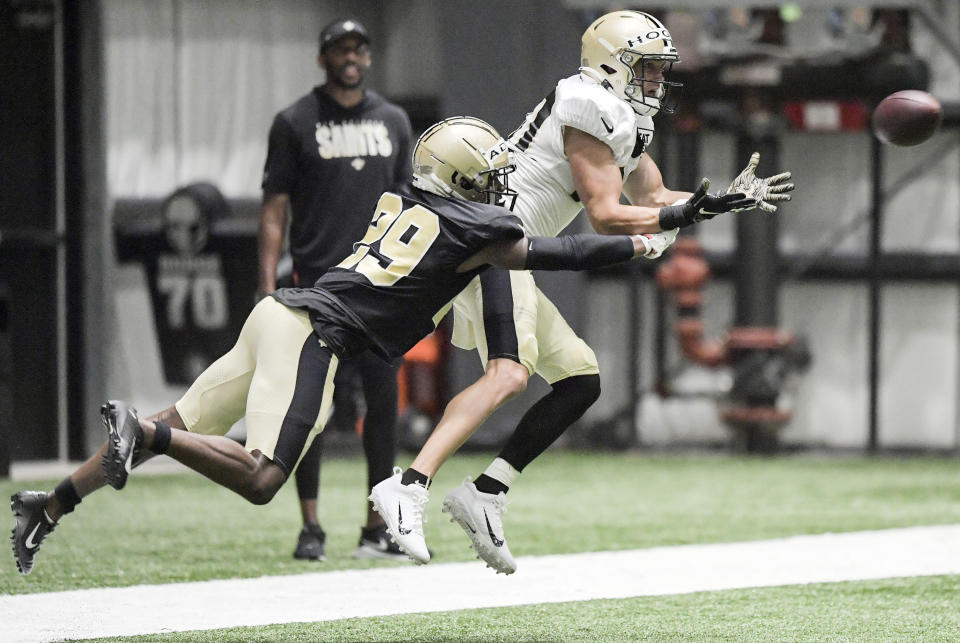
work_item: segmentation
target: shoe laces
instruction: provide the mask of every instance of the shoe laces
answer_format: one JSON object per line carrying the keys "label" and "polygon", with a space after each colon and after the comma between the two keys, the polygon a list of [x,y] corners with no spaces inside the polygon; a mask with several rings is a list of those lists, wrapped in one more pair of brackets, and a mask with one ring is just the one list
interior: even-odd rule
{"label": "shoe laces", "polygon": [[501,492],[493,497],[490,502],[493,506],[499,513],[503,514],[507,512],[507,507],[510,503],[503,492]]}
{"label": "shoe laces", "polygon": [[422,525],[427,522],[425,510],[429,499],[428,489],[416,483],[409,485],[410,489],[409,493],[413,514],[411,517],[416,530],[423,536]]}
{"label": "shoe laces", "polygon": [[507,512],[507,507],[510,503],[507,499],[505,493],[501,492],[496,495],[479,491],[473,482],[471,477],[467,476],[464,480],[465,485],[471,486],[482,502],[489,503],[498,513],[502,514]]}

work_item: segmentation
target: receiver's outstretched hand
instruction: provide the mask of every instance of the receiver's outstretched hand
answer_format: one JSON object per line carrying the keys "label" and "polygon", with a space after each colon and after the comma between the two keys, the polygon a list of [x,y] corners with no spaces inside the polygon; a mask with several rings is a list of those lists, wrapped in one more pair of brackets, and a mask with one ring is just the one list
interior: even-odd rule
{"label": "receiver's outstretched hand", "polygon": [[773,203],[792,200],[790,193],[794,188],[794,183],[786,183],[792,176],[790,172],[785,172],[766,178],[756,177],[755,173],[760,157],[759,152],[754,152],[744,170],[738,175],[727,189],[724,194],[741,193],[748,197],[756,200],[757,207],[766,212],[775,212],[778,206]]}
{"label": "receiver's outstretched hand", "polygon": [[725,193],[712,195],[708,193],[710,182],[709,178],[703,178],[699,187],[683,207],[692,214],[693,220],[697,222],[710,219],[720,214],[750,210],[758,206],[755,198],[740,191],[733,192],[729,190]]}

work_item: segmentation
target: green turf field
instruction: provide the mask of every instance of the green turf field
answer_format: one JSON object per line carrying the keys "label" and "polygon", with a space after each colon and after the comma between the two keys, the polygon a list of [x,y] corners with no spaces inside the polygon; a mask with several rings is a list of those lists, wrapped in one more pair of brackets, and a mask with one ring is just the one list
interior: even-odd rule
{"label": "green turf field", "polygon": [[[504,520],[511,547],[516,556],[762,539],[792,535],[960,522],[960,461],[948,458],[825,458],[809,457],[749,458],[714,455],[656,456],[556,452],[547,454],[527,470],[511,494],[512,504]],[[5,594],[402,565],[398,563],[357,561],[350,557],[364,512],[362,459],[325,461],[321,494],[321,517],[328,534],[327,563],[297,563],[290,555],[300,523],[294,488],[289,484],[269,506],[255,507],[195,474],[133,478],[122,493],[107,488],[85,500],[44,543],[32,575],[20,577],[9,553],[0,562],[0,594]],[[960,640],[960,577],[939,577],[706,593],[702,594],[391,617],[173,636],[177,640],[460,639],[466,635],[479,640],[609,639],[786,640]],[[439,513],[442,494],[464,476],[478,474],[490,457],[457,456],[436,479],[426,532],[436,563],[472,560],[465,536]],[[2,481],[0,491],[6,496],[22,487],[48,489],[56,482],[21,484]],[[576,520],[579,530],[556,529]]]}

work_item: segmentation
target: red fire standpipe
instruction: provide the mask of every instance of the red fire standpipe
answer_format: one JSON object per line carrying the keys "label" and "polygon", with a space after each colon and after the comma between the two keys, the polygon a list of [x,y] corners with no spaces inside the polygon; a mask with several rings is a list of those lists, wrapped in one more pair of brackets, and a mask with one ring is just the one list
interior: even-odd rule
{"label": "red fire standpipe", "polygon": [[713,368],[730,366],[734,374],[733,385],[721,405],[721,417],[734,431],[736,448],[749,452],[770,452],[778,448],[777,431],[791,419],[793,413],[779,401],[787,378],[793,372],[805,369],[809,363],[809,354],[803,340],[792,333],[769,326],[734,326],[720,339],[706,339],[702,320],[703,290],[710,277],[710,269],[704,257],[700,243],[693,237],[680,237],[675,243],[668,260],[659,266],[656,277],[658,286],[671,293],[676,312],[674,334],[685,357],[699,364]]}

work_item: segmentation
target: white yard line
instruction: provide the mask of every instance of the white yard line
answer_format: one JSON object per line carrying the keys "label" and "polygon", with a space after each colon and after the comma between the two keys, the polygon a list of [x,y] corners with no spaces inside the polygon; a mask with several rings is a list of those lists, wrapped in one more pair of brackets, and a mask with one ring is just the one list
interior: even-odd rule
{"label": "white yard line", "polygon": [[960,524],[797,537],[774,540],[519,558],[519,571],[511,576],[496,575],[478,562],[346,571],[189,583],[68,591],[52,593],[0,596],[0,642],[115,636],[260,625],[555,602],[675,594],[728,589],[960,573]]}

